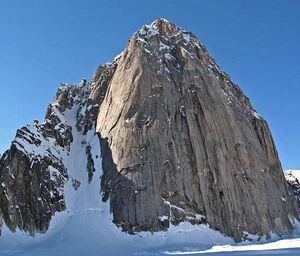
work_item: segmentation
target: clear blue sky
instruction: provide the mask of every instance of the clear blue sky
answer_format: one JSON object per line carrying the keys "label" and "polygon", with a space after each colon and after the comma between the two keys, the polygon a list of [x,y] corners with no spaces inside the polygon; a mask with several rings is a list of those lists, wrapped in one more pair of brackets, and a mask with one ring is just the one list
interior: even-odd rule
{"label": "clear blue sky", "polygon": [[0,153],[7,149],[18,128],[37,119],[42,120],[48,103],[52,101],[60,82],[77,83],[82,77],[90,79],[97,66],[101,63],[108,62],[124,48],[130,36],[143,25],[162,17],[174,22],[179,26],[194,32],[207,47],[219,64],[244,91],[258,111],[269,122],[280,156],[284,168],[300,168],[300,46],[300,1],[284,0],[243,0],[214,0],[200,1],[142,0],[128,1],[72,0],[0,0],[0,86],[1,90],[0,113]]}

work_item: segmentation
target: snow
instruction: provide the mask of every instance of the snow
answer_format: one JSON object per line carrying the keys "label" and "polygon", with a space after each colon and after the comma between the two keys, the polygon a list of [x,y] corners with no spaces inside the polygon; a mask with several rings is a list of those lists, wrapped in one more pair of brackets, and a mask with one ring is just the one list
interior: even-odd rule
{"label": "snow", "polygon": [[123,51],[119,53],[113,60],[113,61],[117,61],[118,60],[122,57],[123,53]]}
{"label": "snow", "polygon": [[300,181],[300,170],[287,170],[286,172],[286,176],[288,179],[288,175],[291,174],[292,175]]}
{"label": "snow", "polygon": [[164,55],[166,59],[171,60],[175,60],[176,58],[169,53],[165,53]]}
{"label": "snow", "polygon": [[144,38],[139,37],[138,36],[137,40],[142,42],[146,44],[148,43],[143,39]]}
{"label": "snow", "polygon": [[169,217],[164,215],[159,217],[160,221],[162,221],[162,222],[169,219]]}
{"label": "snow", "polygon": [[148,49],[144,48],[144,51],[149,54],[151,54],[151,53]]}
{"label": "snow", "polygon": [[156,25],[152,23],[149,27],[148,30],[148,34],[150,37],[154,35],[159,34],[159,31]]}
{"label": "snow", "polygon": [[[158,19],[160,20],[156,20],[149,25],[147,25],[143,26],[140,30],[135,33],[133,37],[138,41],[140,41],[146,44],[148,44],[148,39],[158,35],[159,42],[159,46],[158,50],[161,51],[165,52],[169,52],[172,47],[168,46],[165,42],[169,42],[173,40],[173,38],[177,38],[178,40],[174,43],[177,44],[183,43],[184,47],[185,46],[189,45],[200,47],[199,42],[192,36],[191,32],[186,31],[178,27],[173,24],[172,26],[175,26],[173,30],[165,32],[161,32],[158,28],[157,21],[162,20],[167,24],[171,25],[171,23],[164,19]],[[166,53],[165,56],[166,59],[170,60],[174,58],[170,53]],[[194,58],[191,53],[190,53],[186,50],[191,58]],[[149,49],[144,49],[145,51],[149,53]],[[153,49],[150,49],[151,53]],[[162,42],[163,40],[165,43]]]}
{"label": "snow", "polygon": [[[206,250],[194,251],[196,250],[188,251],[166,251],[165,254],[168,255],[201,255],[205,254],[210,255],[215,255],[215,254],[219,255],[300,255],[300,238],[295,238],[293,239],[285,239],[273,242],[262,244],[258,244],[239,246],[226,245],[220,246],[214,246],[210,249]],[[229,254],[225,252],[231,252]],[[248,252],[247,254],[244,253]]]}
{"label": "snow", "polygon": [[[90,256],[107,255],[180,255],[279,255],[277,254],[288,255],[295,253],[300,253],[300,238],[293,238],[276,241],[269,243],[264,242],[256,244],[244,243],[241,245],[235,245],[232,239],[226,237],[204,225],[196,227],[186,223],[182,223],[177,227],[172,226],[167,232],[160,232],[155,234],[145,233],[135,236],[124,234],[111,223],[111,217],[106,203],[99,206],[87,208],[65,213],[59,214],[51,225],[51,228],[46,235],[40,235],[32,238],[20,233],[13,235],[5,233],[0,242],[1,247],[0,251],[2,256],[15,256],[19,255],[30,256],[63,256],[68,255],[77,256],[90,255]],[[96,182],[91,186],[96,189]],[[251,252],[254,254],[243,254],[246,252]],[[166,219],[166,215],[161,218]],[[82,205],[80,201],[77,204]]]}
{"label": "snow", "polygon": [[250,240],[256,240],[256,242],[259,238],[259,236],[257,235],[250,234],[249,232],[245,231],[243,233],[244,237],[245,237]]}
{"label": "snow", "polygon": [[189,51],[182,47],[181,49],[192,59],[194,59],[194,58],[193,54],[189,52]]}
{"label": "snow", "polygon": [[185,41],[189,43],[191,41],[191,37],[189,33],[183,33],[183,37]]}
{"label": "snow", "polygon": [[144,121],[144,123],[147,125],[145,126],[149,126],[152,122],[152,116],[151,115],[147,117]]}
{"label": "snow", "polygon": [[146,25],[141,28],[137,33],[134,34],[137,35],[142,35],[137,37],[137,40],[144,41],[142,42],[146,41],[140,36],[145,36],[149,38],[155,35],[159,34],[159,31],[155,22],[153,22],[149,25]]}
{"label": "snow", "polygon": [[[49,158],[51,154],[59,158],[61,157],[61,154],[64,149],[58,146],[54,146],[55,142],[53,138],[45,138],[40,135],[35,127],[27,125],[26,128],[28,132],[23,129],[22,128],[23,135],[22,133],[22,137],[16,137],[16,138],[13,143],[19,150],[29,156],[29,157],[33,162],[34,158],[38,160],[43,156],[49,156]],[[31,144],[31,141],[30,136],[33,136],[36,140],[40,141],[40,145]]]}
{"label": "snow", "polygon": [[171,48],[169,46],[161,42],[160,41],[160,45],[159,50],[168,50]]}
{"label": "snow", "polygon": [[252,113],[255,118],[260,119],[261,119],[261,117],[257,112],[253,111]]}

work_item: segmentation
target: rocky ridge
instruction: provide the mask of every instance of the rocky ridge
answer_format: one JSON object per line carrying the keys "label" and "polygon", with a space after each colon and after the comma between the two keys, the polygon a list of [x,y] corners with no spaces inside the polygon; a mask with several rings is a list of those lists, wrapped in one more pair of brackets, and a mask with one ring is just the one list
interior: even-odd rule
{"label": "rocky ridge", "polygon": [[108,78],[113,74],[114,64],[107,64],[99,67],[92,82],[88,83],[84,80],[78,85],[70,85],[64,84],[60,85],[53,104],[49,104],[44,121],[41,125],[36,120],[33,125],[28,125],[18,130],[10,149],[2,155],[0,163],[0,203],[1,215],[5,223],[11,231],[21,230],[31,235],[38,233],[45,233],[49,227],[50,222],[55,213],[63,211],[68,208],[65,202],[64,188],[69,182],[76,191],[80,186],[80,181],[73,178],[70,174],[72,168],[70,155],[75,136],[80,138],[80,142],[73,147],[83,148],[87,155],[79,156],[87,159],[86,170],[89,182],[93,179],[93,175],[95,162],[100,161],[100,148],[96,149],[99,155],[92,155],[90,143],[94,137],[98,138],[95,132],[95,123],[99,108],[99,104],[103,97],[102,87],[106,88]]}

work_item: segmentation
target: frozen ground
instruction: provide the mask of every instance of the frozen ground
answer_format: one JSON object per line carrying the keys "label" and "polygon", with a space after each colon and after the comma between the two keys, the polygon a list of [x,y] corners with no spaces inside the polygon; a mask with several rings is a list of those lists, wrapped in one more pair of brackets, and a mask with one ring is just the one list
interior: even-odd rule
{"label": "frozen ground", "polygon": [[69,213],[61,215],[58,222],[51,229],[47,235],[42,235],[32,238],[19,234],[12,236],[7,233],[1,238],[0,247],[0,255],[7,256],[63,256],[67,255],[78,256],[83,256],[87,255],[91,256],[124,255],[190,255],[300,255],[300,238],[296,238],[296,234],[290,238],[262,244],[243,245],[239,246],[235,245],[231,239],[224,237],[216,232],[204,227],[196,230],[189,225],[171,229],[167,235],[163,234],[136,236],[131,236],[125,235],[112,225],[100,218],[107,214],[99,209],[88,209],[85,211],[79,211],[75,213]]}
{"label": "frozen ground", "polygon": [[240,255],[300,255],[300,237],[295,234],[287,239],[280,240],[267,243],[244,245],[236,246],[230,238],[226,238],[217,232],[210,230],[207,226],[202,226],[196,229],[187,223],[175,228],[174,227],[166,234],[162,233],[154,235],[146,234],[139,236],[133,236],[125,235],[106,219],[109,215],[107,208],[102,209],[98,208],[83,209],[73,212],[63,213],[56,217],[55,221],[46,235],[40,235],[32,238],[20,233],[16,235],[11,235],[6,229],[3,237],[0,238],[0,255],[7,256],[63,256],[67,255],[80,256],[134,255]]}

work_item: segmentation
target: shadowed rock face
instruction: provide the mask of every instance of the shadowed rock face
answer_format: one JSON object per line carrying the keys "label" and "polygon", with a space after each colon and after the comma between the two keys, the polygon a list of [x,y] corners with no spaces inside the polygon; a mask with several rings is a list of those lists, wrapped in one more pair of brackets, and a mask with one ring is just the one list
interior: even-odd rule
{"label": "shadowed rock face", "polygon": [[[103,202],[109,199],[114,223],[129,233],[166,230],[171,224],[176,225],[185,220],[195,224],[206,223],[215,229],[238,240],[247,238],[244,231],[254,234],[267,235],[272,231],[280,234],[292,231],[294,218],[298,218],[298,209],[285,180],[272,137],[266,122],[257,114],[244,94],[217,65],[205,48],[193,34],[177,27],[172,23],[160,19],[136,32],[130,40],[125,50],[111,63],[99,67],[90,83],[84,81],[77,86],[69,85],[60,86],[54,102],[49,105],[44,123],[24,127],[18,131],[10,149],[0,159],[0,217],[12,232],[19,229],[32,235],[46,232],[55,213],[66,209],[65,194],[65,184],[71,182],[76,191],[82,183],[71,176],[73,165],[69,165],[71,148],[82,147],[84,154],[77,156],[86,158],[86,174],[89,182],[93,181],[96,163],[101,159],[92,155],[93,151],[88,139],[96,128],[100,140],[103,170],[101,186]],[[73,139],[80,135],[81,141]]]}
{"label": "shadowed rock face", "polygon": [[300,173],[300,171],[289,171],[285,173],[285,176],[289,186],[293,192],[295,198],[298,204],[298,205],[300,209],[300,183],[299,176],[297,179],[296,173]]}
{"label": "shadowed rock face", "polygon": [[298,216],[295,203],[287,187],[272,137],[266,122],[255,112],[248,99],[226,74],[222,72],[204,47],[192,33],[187,32],[164,20],[158,20],[134,34],[127,47],[122,53],[101,107],[97,123],[97,130],[103,139],[108,139],[103,145],[108,153],[107,163],[113,160],[115,167],[104,163],[103,189],[107,198],[111,198],[111,208],[115,223],[127,231],[158,231],[167,228],[170,223],[177,224],[182,221],[190,221],[196,223],[207,222],[214,228],[240,241],[244,230],[254,234],[267,234],[272,231],[282,233],[292,231],[292,219]]}

